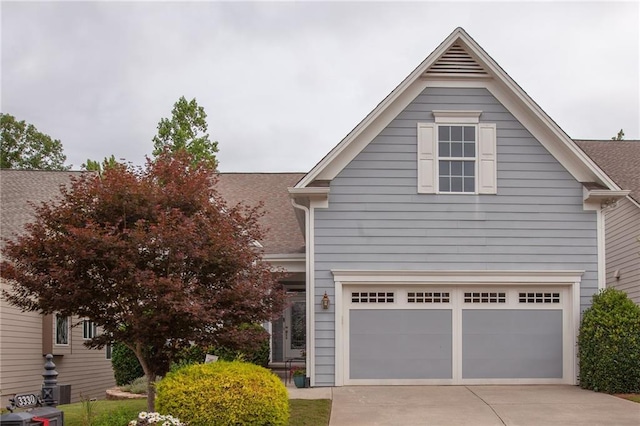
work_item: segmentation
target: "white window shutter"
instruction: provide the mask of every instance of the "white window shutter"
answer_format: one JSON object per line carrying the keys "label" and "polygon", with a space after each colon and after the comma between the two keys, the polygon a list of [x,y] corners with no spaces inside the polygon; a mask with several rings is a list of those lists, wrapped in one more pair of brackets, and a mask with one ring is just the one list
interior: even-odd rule
{"label": "white window shutter", "polygon": [[479,167],[478,168],[478,193],[483,194],[497,194],[497,171],[496,138],[496,124],[492,123],[479,123],[478,154]]}
{"label": "white window shutter", "polygon": [[418,193],[436,193],[436,183],[437,179],[436,172],[436,127],[435,123],[418,123],[417,134],[418,134],[417,153],[418,165],[417,163],[418,173]]}

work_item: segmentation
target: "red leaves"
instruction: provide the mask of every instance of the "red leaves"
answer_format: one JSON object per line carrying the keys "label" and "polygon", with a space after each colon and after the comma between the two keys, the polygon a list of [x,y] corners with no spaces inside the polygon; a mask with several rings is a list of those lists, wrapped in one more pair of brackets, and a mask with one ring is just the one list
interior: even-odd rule
{"label": "red leaves", "polygon": [[121,165],[107,169],[101,177],[88,174],[74,181],[70,189],[63,189],[60,201],[47,203],[37,208],[35,221],[18,240],[6,245],[1,273],[3,278],[15,281],[14,290],[8,297],[10,302],[25,309],[48,313],[56,311],[90,318],[106,333],[91,343],[99,347],[111,339],[155,349],[146,351],[150,367],[161,375],[174,349],[191,341],[215,344],[221,334],[230,335],[241,323],[266,321],[278,315],[284,307],[285,297],[276,278],[261,260],[255,245],[262,235],[257,223],[261,212],[242,206],[227,206],[214,189],[215,177],[211,171],[194,163],[185,152],[170,155],[165,153],[141,170]]}

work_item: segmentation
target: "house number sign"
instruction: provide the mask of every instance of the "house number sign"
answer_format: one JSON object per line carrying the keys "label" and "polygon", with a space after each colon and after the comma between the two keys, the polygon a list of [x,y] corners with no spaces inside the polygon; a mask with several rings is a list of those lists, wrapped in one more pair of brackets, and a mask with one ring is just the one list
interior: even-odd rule
{"label": "house number sign", "polygon": [[39,397],[35,394],[18,394],[13,398],[14,402],[15,408],[20,408],[35,407],[39,405]]}

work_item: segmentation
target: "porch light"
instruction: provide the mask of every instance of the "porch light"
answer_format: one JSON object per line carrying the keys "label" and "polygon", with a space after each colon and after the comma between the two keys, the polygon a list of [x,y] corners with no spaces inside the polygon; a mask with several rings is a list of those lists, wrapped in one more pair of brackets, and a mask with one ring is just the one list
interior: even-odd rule
{"label": "porch light", "polygon": [[328,310],[329,309],[330,301],[329,297],[325,291],[321,301],[322,307],[324,310]]}

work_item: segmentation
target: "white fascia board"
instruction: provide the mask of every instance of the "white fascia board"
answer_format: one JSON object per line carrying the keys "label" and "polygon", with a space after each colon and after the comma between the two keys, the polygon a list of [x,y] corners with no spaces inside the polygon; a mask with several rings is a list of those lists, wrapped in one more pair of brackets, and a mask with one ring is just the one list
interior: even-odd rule
{"label": "white fascia board", "polygon": [[306,273],[306,257],[304,253],[294,254],[273,254],[263,255],[262,259],[270,264],[273,268],[281,268],[290,273]]}
{"label": "white fascia board", "polygon": [[435,270],[433,271],[383,270],[368,271],[362,270],[347,270],[335,269],[331,271],[335,280],[345,285],[356,284],[391,284],[395,285],[410,284],[425,284],[434,283],[451,285],[456,284],[484,284],[489,283],[498,285],[521,284],[545,284],[550,285],[554,284],[563,285],[581,282],[581,278],[585,271],[581,270],[483,270],[448,271]]}
{"label": "white fascia board", "polygon": [[[421,75],[460,37],[465,34],[463,29],[458,27],[407,77],[385,98],[336,146],[296,184],[296,188],[304,188],[315,180],[331,180],[340,171],[398,114],[402,111],[415,96],[420,93],[424,86],[413,97],[406,101],[408,88],[414,87],[411,93],[415,92],[416,87],[423,86],[419,80]],[[377,132],[369,128],[376,123]],[[357,147],[352,147],[354,141],[358,141]]]}
{"label": "white fascia board", "polygon": [[299,187],[289,187],[288,191],[291,198],[302,198],[317,199],[319,200],[327,198],[330,191],[330,187]]}
{"label": "white fascia board", "polygon": [[[533,100],[472,38],[465,34],[461,38],[464,45],[476,59],[480,61],[482,65],[489,69],[494,78],[494,84],[500,83],[506,90],[504,91],[514,94],[527,110],[531,111],[553,136],[555,140],[562,143],[572,156],[581,161],[570,165],[570,159],[558,149],[547,147],[546,138],[537,138],[579,181],[584,182],[595,180],[581,177],[585,170],[580,173],[575,169],[580,166],[586,167],[595,179],[611,189],[620,189],[575,143]],[[510,112],[514,106],[505,105]],[[528,127],[524,122],[525,127]]]}

